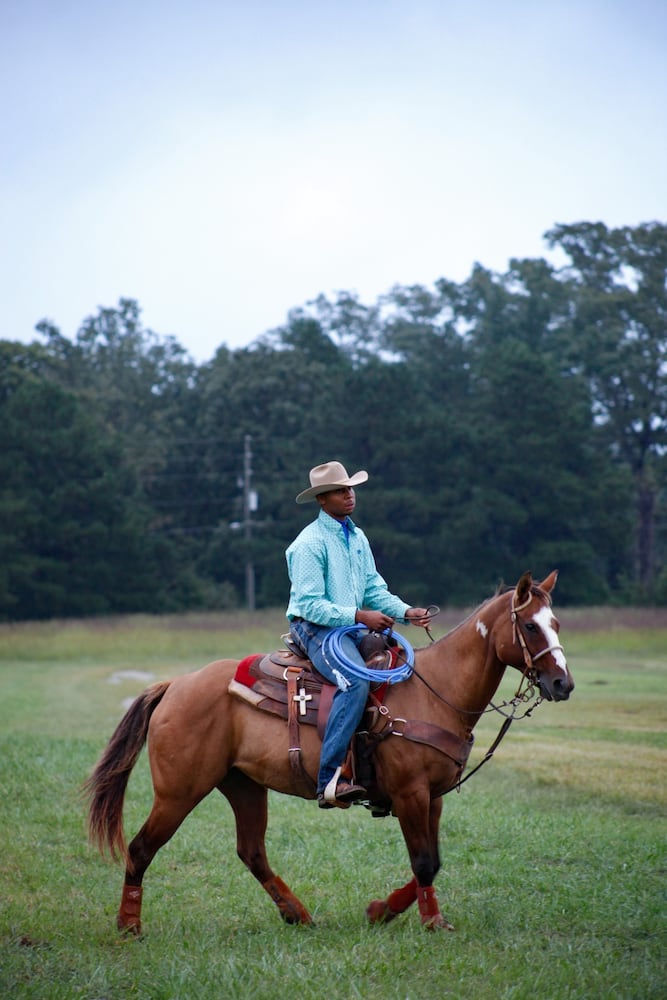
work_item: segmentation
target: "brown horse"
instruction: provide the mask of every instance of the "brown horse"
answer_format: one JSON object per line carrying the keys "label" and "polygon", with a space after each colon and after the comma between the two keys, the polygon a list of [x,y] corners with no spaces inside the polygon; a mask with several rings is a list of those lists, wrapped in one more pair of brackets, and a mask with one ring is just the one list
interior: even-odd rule
{"label": "brown horse", "polygon": [[[86,786],[90,798],[89,829],[92,841],[125,859],[125,879],[117,923],[120,930],[140,934],[142,880],[157,851],[169,840],[192,809],[215,788],[227,796],[236,817],[238,855],[274,901],[286,923],[313,923],[307,909],[270,867],[265,850],[268,789],[314,799],[314,795],[289,765],[286,723],[281,718],[259,711],[228,692],[238,661],[219,660],[198,671],[148,687],[124,715]],[[559,623],[552,613],[550,596],[558,574],[554,571],[538,586],[526,572],[515,587],[488,600],[446,636],[415,652],[414,673],[409,679],[388,688],[381,716],[382,731],[373,750],[374,777],[371,798],[397,817],[407,846],[413,877],[385,899],[371,902],[366,913],[371,922],[388,922],[416,901],[424,927],[453,929],[441,913],[432,883],[440,867],[438,832],[443,795],[459,783],[472,741],[472,730],[495,693],[507,665],[519,669],[532,697],[566,701],[574,687],[558,637]],[[130,773],[147,738],[155,798],[149,817],[127,848],[122,827],[123,802]],[[315,727],[303,726],[300,731],[302,758],[306,773],[317,775],[320,741]]]}

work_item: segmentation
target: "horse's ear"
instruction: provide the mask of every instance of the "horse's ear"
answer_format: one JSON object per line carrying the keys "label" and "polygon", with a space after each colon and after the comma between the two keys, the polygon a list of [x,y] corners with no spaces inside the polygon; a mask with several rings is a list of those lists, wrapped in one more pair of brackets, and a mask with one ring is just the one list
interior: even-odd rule
{"label": "horse's ear", "polygon": [[544,579],[540,585],[541,589],[548,593],[552,591],[555,586],[557,580],[558,574],[558,570],[554,570]]}
{"label": "horse's ear", "polygon": [[530,594],[532,585],[532,575],[530,571],[526,571],[522,575],[517,584],[516,589],[516,601],[517,605],[523,604]]}

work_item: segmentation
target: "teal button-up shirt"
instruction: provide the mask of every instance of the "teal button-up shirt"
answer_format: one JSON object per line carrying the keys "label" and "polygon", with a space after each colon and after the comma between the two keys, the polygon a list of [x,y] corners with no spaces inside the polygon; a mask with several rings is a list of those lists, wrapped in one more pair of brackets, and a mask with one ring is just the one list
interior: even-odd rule
{"label": "teal button-up shirt", "polygon": [[299,617],[319,625],[336,627],[354,624],[356,611],[363,608],[381,611],[401,621],[410,606],[389,591],[386,582],[377,570],[369,542],[363,531],[347,518],[348,538],[341,522],[320,510],[318,518],[304,529],[285,551],[291,585],[287,616],[290,620]]}

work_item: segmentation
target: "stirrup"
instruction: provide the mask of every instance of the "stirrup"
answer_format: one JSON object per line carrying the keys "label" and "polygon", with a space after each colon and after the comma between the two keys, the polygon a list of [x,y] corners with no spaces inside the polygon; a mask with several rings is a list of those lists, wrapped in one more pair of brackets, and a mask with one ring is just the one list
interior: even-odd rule
{"label": "stirrup", "polygon": [[339,766],[325,788],[323,795],[325,802],[335,806],[336,798],[336,794],[335,796],[336,789],[341,773],[341,767]]}

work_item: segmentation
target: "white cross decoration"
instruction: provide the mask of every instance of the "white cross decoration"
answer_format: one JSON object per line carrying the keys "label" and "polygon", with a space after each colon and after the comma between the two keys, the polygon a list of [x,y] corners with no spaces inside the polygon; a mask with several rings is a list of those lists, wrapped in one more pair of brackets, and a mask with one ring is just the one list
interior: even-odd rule
{"label": "white cross decoration", "polygon": [[298,694],[293,696],[293,700],[299,704],[299,712],[301,716],[306,715],[307,709],[307,703],[312,699],[312,695],[307,694],[305,688],[301,687]]}

